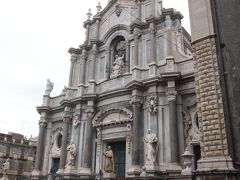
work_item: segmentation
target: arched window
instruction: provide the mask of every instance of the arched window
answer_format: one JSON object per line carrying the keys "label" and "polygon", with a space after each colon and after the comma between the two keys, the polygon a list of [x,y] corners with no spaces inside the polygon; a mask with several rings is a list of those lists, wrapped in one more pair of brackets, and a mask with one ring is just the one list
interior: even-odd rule
{"label": "arched window", "polygon": [[61,148],[62,144],[62,134],[60,132],[56,137],[56,143],[58,148]]}

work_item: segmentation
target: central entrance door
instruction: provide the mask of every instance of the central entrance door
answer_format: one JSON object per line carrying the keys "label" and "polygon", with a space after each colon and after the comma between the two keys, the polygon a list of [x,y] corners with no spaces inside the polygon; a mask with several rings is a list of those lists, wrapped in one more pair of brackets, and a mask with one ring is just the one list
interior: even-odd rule
{"label": "central entrance door", "polygon": [[117,178],[121,178],[125,177],[125,165],[126,161],[125,163],[126,157],[126,142],[124,141],[120,141],[116,142],[112,142],[108,143],[112,148],[113,153],[114,157],[114,172]]}

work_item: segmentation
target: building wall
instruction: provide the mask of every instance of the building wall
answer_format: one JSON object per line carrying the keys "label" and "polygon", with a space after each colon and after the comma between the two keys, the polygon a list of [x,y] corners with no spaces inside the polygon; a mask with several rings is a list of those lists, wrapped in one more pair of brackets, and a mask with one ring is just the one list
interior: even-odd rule
{"label": "building wall", "polygon": [[[23,135],[12,133],[8,133],[10,134],[0,134],[0,164],[3,164],[9,157],[10,161],[10,167],[8,173],[10,180],[18,178],[21,179],[29,179],[31,175],[32,170],[33,170],[36,152],[36,142],[29,140],[24,139]],[[2,167],[0,173],[1,175],[2,173]]]}
{"label": "building wall", "polygon": [[[208,179],[210,175],[213,179],[224,178],[235,178],[235,174],[233,166],[233,148],[235,148],[232,143],[234,139],[232,136],[230,125],[232,123],[229,117],[232,113],[227,109],[230,108],[228,101],[232,99],[226,96],[227,89],[225,85],[225,76],[227,72],[224,69],[223,63],[227,64],[232,61],[224,62],[221,58],[222,45],[219,39],[224,31],[225,27],[227,32],[235,31],[229,25],[227,28],[226,20],[231,19],[231,24],[234,18],[229,18],[233,13],[228,16],[226,10],[230,7],[227,1],[224,7],[223,1],[199,0],[200,1],[189,0],[190,17],[191,21],[192,37],[193,39],[192,44],[194,59],[195,78],[197,98],[198,114],[202,138],[201,139],[201,158],[198,162],[198,167],[196,174],[198,179]],[[216,170],[217,173],[211,174],[212,170]],[[225,33],[224,38],[228,39],[230,42],[230,40]],[[216,20],[220,20],[218,25]],[[231,83],[233,83],[233,79],[231,79]]]}
{"label": "building wall", "polygon": [[[46,93],[43,98],[43,104],[36,108],[40,114],[39,129],[39,143],[33,177],[47,177],[52,170],[55,158],[59,158],[60,160],[57,174],[64,178],[85,176],[89,177],[102,171],[105,178],[109,173],[104,172],[104,153],[109,143],[124,141],[126,146],[125,177],[138,178],[142,172],[142,168],[146,165],[146,172],[155,177],[160,177],[160,171],[171,172],[166,176],[171,177],[175,175],[181,176],[183,162],[181,157],[187,145],[191,147],[193,142],[199,145],[199,132],[196,117],[196,97],[194,89],[194,75],[190,44],[190,37],[181,25],[182,14],[172,9],[161,9],[161,1],[120,1],[112,0],[106,7],[91,18],[90,17],[83,23],[86,30],[86,41],[76,49],[70,47],[71,60],[69,80],[69,85],[58,97],[52,97]],[[147,149],[145,139],[149,129],[156,134],[158,147],[156,161],[151,166],[147,162]],[[124,54],[124,71],[113,77],[116,55]],[[74,159],[74,164],[69,165],[69,154],[66,147],[73,144],[76,148],[76,155]],[[122,40],[124,45],[120,51],[116,46]],[[62,134],[61,148],[57,143]]]}
{"label": "building wall", "polygon": [[240,55],[238,50],[240,45],[239,32],[238,32],[240,20],[239,19],[240,11],[240,5],[238,1],[226,1],[212,1],[211,5],[212,9],[214,28],[216,34],[217,42],[217,55],[219,60],[219,64],[221,65],[219,69],[222,82],[221,84],[224,90],[223,94],[224,104],[226,116],[226,120],[228,123],[228,136],[231,143],[229,146],[230,152],[236,166],[239,168],[240,156],[240,150],[239,143],[236,142],[240,138],[239,136],[240,124],[239,113],[238,109],[240,108],[239,101],[240,103],[239,94],[240,89],[239,78],[239,71],[240,67],[239,58]]}

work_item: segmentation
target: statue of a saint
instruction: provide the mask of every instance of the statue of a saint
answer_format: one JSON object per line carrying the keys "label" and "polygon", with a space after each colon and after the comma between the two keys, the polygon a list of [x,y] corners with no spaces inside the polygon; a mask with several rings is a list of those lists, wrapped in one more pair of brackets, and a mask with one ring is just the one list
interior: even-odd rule
{"label": "statue of a saint", "polygon": [[124,54],[121,56],[116,55],[116,57],[113,63],[113,69],[112,67],[111,77],[117,77],[122,75],[125,71],[124,55]]}
{"label": "statue of a saint", "polygon": [[108,173],[113,173],[114,171],[114,160],[113,153],[111,147],[112,146],[108,146],[106,152],[103,152],[103,153],[105,157],[104,171]]}
{"label": "statue of a saint", "polygon": [[7,178],[7,174],[9,170],[10,164],[10,159],[9,158],[2,164],[2,168],[3,178],[0,179],[2,179]]}
{"label": "statue of a saint", "polygon": [[76,155],[76,145],[75,144],[71,142],[72,143],[68,145],[67,148],[68,153],[67,158],[67,163],[65,167],[69,167],[74,166],[74,162]]}
{"label": "statue of a saint", "polygon": [[47,78],[47,83],[45,91],[45,95],[50,96],[50,94],[53,89],[54,83],[52,82],[48,79]]}
{"label": "statue of a saint", "polygon": [[146,154],[147,158],[147,163],[153,163],[153,165],[156,161],[157,153],[157,141],[158,139],[155,133],[154,133],[149,129],[147,133],[146,138],[144,138],[145,144],[146,142],[147,152]]}

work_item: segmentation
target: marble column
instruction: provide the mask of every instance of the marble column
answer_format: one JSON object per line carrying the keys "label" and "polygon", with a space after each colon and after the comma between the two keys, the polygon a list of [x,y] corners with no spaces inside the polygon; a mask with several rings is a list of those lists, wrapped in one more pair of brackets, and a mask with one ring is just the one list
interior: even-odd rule
{"label": "marble column", "polygon": [[91,62],[91,67],[90,80],[93,81],[95,80],[95,66],[97,51],[97,45],[95,44],[94,43],[92,48],[93,58]]}
{"label": "marble column", "polygon": [[112,50],[108,49],[106,51],[107,60],[106,58],[106,76],[108,80],[110,77],[111,72],[110,71],[111,56],[111,51]]}
{"label": "marble column", "polygon": [[97,19],[96,22],[96,30],[95,34],[96,32],[95,36],[96,40],[99,40],[99,29],[100,19]]}
{"label": "marble column", "polygon": [[134,32],[135,30],[134,35],[134,45],[133,60],[133,67],[139,66],[138,65],[138,39],[139,35],[137,31],[135,29]]}
{"label": "marble column", "polygon": [[68,85],[70,88],[73,84],[74,69],[74,63],[76,60],[77,59],[75,54],[71,54],[71,60],[70,58],[71,64],[70,68],[69,81]]}
{"label": "marble column", "polygon": [[79,82],[81,85],[84,84],[85,80],[85,75],[86,63],[87,53],[85,49],[82,50],[81,60],[82,62],[81,61],[82,65],[81,63],[80,77],[79,80],[80,78]]}
{"label": "marble column", "polygon": [[176,99],[177,93],[174,87],[168,87],[167,96],[167,97],[169,104],[169,112],[170,130],[170,140],[171,158],[171,163],[179,163],[179,152],[178,135],[178,130],[177,113],[177,106]]}
{"label": "marble column", "polygon": [[83,168],[87,168],[84,170],[89,171],[85,173],[91,173],[92,156],[92,132],[93,134],[92,129],[92,119],[94,115],[94,110],[93,108],[89,108],[85,111],[87,114],[87,119],[85,133],[86,131],[85,135],[85,139],[84,142],[86,142],[84,152],[83,164]]}
{"label": "marble column", "polygon": [[126,41],[126,60],[127,68],[127,72],[130,72],[130,45],[129,41]]}
{"label": "marble column", "polygon": [[151,44],[151,54],[150,52],[151,56],[151,61],[152,63],[156,63],[156,50],[155,35],[155,28],[153,23],[150,23],[150,30]]}
{"label": "marble column", "polygon": [[63,118],[63,132],[62,141],[61,154],[60,158],[59,169],[58,173],[60,174],[64,171],[63,170],[65,167],[67,155],[68,136],[69,134],[69,123],[72,117],[71,111],[70,109],[72,108],[68,107],[65,107]]}
{"label": "marble column", "polygon": [[41,170],[41,166],[43,158],[43,156],[41,156],[45,153],[43,153],[44,149],[44,141],[46,126],[47,128],[46,114],[47,113],[43,112],[42,111],[41,116],[39,123],[39,127],[38,144],[37,148],[36,157],[34,171],[39,171]]}
{"label": "marble column", "polygon": [[140,145],[141,141],[140,128],[141,111],[142,101],[140,98],[136,97],[134,97],[131,101],[131,102],[133,109],[133,129],[132,146],[132,160],[133,174],[138,175],[139,175],[140,171]]}

